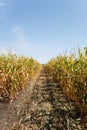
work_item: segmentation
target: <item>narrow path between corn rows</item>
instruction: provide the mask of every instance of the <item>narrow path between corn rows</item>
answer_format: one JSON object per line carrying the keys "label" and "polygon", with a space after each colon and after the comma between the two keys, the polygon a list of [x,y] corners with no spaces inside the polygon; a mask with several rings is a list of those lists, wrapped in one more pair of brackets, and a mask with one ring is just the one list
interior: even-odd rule
{"label": "narrow path between corn rows", "polygon": [[[13,112],[9,118],[9,121],[5,115],[4,115],[3,119],[4,117],[3,123],[6,123],[5,125],[1,124],[1,128],[2,126],[1,130],[3,130],[2,128],[4,128],[4,130],[7,130],[6,127],[10,130],[86,130],[86,128],[82,128],[80,114],[76,107],[74,102],[70,102],[64,95],[61,89],[58,85],[58,84],[53,82],[52,77],[48,74],[45,73],[44,70],[42,70],[35,83],[35,85],[33,85],[33,91],[29,93],[29,91],[28,89],[25,93],[23,92],[22,96],[18,96],[21,97],[12,103],[13,105],[12,109],[14,109],[15,110],[9,110]],[[2,121],[1,118],[0,121]],[[7,123],[6,122],[7,120]]]}

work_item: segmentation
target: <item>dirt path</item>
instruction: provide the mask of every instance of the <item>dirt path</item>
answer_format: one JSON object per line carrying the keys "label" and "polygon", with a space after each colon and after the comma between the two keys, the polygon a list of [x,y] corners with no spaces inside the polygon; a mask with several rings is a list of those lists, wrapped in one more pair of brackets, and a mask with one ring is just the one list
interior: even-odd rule
{"label": "dirt path", "polygon": [[0,130],[87,130],[87,128],[82,128],[80,114],[78,110],[76,109],[75,104],[74,102],[70,102],[64,95],[61,89],[58,85],[58,84],[53,82],[52,77],[49,75],[44,73],[44,70],[42,70],[37,79],[34,79],[30,84],[30,86],[28,82],[26,89],[22,91],[16,100],[10,104],[6,103],[0,103]]}

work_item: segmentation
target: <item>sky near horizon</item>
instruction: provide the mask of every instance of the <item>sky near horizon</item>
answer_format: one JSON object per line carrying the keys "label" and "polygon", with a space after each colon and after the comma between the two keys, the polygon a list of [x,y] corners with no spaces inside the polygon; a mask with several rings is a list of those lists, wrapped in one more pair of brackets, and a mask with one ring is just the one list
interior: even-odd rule
{"label": "sky near horizon", "polygon": [[19,54],[17,55],[22,54],[26,56],[31,56],[41,63],[46,63],[51,58],[56,56],[61,53],[65,50],[70,51],[71,49],[79,47],[84,48],[87,44],[87,0],[0,0],[0,48],[4,53],[8,50],[10,50],[14,53]]}

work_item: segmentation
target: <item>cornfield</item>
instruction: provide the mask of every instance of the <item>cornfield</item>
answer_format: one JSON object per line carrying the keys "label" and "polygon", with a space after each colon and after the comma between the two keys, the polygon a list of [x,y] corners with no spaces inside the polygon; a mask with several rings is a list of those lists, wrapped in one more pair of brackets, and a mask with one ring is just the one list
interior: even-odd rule
{"label": "cornfield", "polygon": [[23,89],[27,80],[31,80],[36,74],[37,76],[37,74],[41,67],[41,65],[36,61],[32,58],[28,58],[23,56],[18,56],[15,54],[10,53],[12,52],[8,52],[8,54],[6,55],[2,53],[0,55],[0,100],[5,100],[10,101],[14,99],[17,95],[19,91],[19,90]]}
{"label": "cornfield", "polygon": [[79,47],[78,51],[78,55],[77,56],[73,53],[69,55],[69,54],[60,55],[55,58],[51,59],[45,66],[46,71],[52,75],[54,80],[58,83],[67,97],[71,100],[76,102],[76,104],[80,106],[81,110],[86,110],[87,112],[87,47],[85,47],[83,52]]}

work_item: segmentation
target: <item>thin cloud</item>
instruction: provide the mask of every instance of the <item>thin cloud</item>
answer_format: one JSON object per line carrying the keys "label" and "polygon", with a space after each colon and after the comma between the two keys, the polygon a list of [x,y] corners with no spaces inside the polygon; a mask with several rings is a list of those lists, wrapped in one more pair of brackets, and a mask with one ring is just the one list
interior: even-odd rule
{"label": "thin cloud", "polygon": [[19,47],[20,45],[23,46],[26,42],[25,34],[24,33],[22,28],[18,27],[14,27],[12,30],[14,37],[14,39],[17,45],[18,43]]}
{"label": "thin cloud", "polygon": [[0,8],[2,8],[6,6],[6,3],[0,2]]}
{"label": "thin cloud", "polygon": [[42,45],[43,44],[33,43],[33,40],[31,43],[29,37],[27,37],[25,32],[24,32],[23,28],[19,27],[18,28],[17,26],[12,29],[13,36],[14,34],[13,42],[14,44],[12,46],[12,51],[18,54],[23,54],[27,56],[31,56],[35,58],[36,60],[41,62],[44,61],[46,60],[44,59],[48,59],[46,54],[45,56],[45,53],[51,53],[51,50],[49,50],[49,46],[44,44]]}
{"label": "thin cloud", "polygon": [[48,56],[45,54],[49,54],[51,57],[51,52],[52,54],[51,50],[54,48],[52,46],[52,49],[49,49],[49,45],[43,44],[43,45],[39,43],[32,43],[34,42],[30,40],[29,37],[27,37],[26,33],[23,29],[22,27],[17,26],[13,27],[10,31],[11,35],[11,39],[8,41],[9,40],[5,40],[1,42],[0,43],[1,50],[5,53],[9,52],[6,50],[11,50],[12,52],[17,54],[18,55],[24,54],[23,55],[32,57],[36,59],[37,61],[45,63],[43,62],[46,62],[48,60]]}
{"label": "thin cloud", "polygon": [[8,11],[10,6],[11,0],[0,0],[0,16],[4,16]]}
{"label": "thin cloud", "polygon": [[4,8],[8,6],[10,1],[11,0],[0,0],[0,8]]}
{"label": "thin cloud", "polygon": [[37,49],[37,50],[43,47],[42,46],[42,45],[37,44],[30,42],[29,38],[28,40],[25,33],[21,27],[14,27],[12,30],[14,37],[14,39],[16,46],[20,47],[18,48],[23,48],[23,50],[30,50]]}

